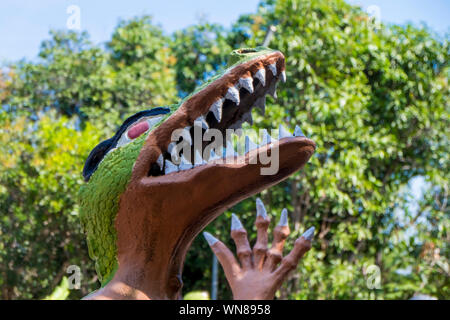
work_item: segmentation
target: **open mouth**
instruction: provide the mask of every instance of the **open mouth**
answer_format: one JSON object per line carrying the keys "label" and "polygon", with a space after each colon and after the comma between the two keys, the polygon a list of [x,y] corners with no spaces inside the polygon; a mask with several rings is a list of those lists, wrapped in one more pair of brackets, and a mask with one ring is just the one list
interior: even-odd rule
{"label": "open mouth", "polygon": [[[146,135],[146,145],[141,151],[139,176],[157,177],[188,170],[215,162],[230,163],[243,163],[250,152],[256,149],[256,153],[264,151],[268,152],[288,139],[294,140],[304,146],[315,148],[315,143],[305,137],[297,125],[292,134],[280,125],[278,135],[279,142],[265,131],[259,140],[260,146],[245,137],[245,146],[240,155],[236,153],[233,145],[229,140],[229,131],[241,129],[244,122],[253,124],[252,111],[257,107],[263,115],[266,108],[266,99],[267,93],[275,98],[278,82],[286,82],[285,59],[280,51],[271,51],[263,55],[251,56],[243,62],[239,62],[221,74],[211,79],[183,101],[179,108],[173,111],[170,107],[162,107],[141,111],[127,119],[112,138],[102,142],[91,151],[82,171],[86,182],[108,154],[119,148],[124,147],[140,136]],[[178,138],[171,135],[176,131],[181,132]],[[242,52],[238,54],[252,54],[252,52]],[[221,136],[213,135],[214,131]],[[209,135],[209,139],[203,139]]]}
{"label": "open mouth", "polygon": [[[283,53],[260,47],[256,49],[236,50],[238,60],[233,66],[213,78],[197,89],[178,105],[143,110],[126,119],[112,138],[100,142],[90,153],[83,169],[83,177],[88,184],[83,189],[83,205],[88,233],[88,240],[110,234],[113,226],[117,229],[117,256],[122,265],[135,253],[146,262],[156,261],[155,276],[167,280],[168,291],[167,296],[175,298],[181,287],[180,278],[186,252],[196,235],[209,223],[230,207],[241,201],[278,183],[303,167],[314,153],[315,143],[303,135],[298,125],[292,134],[281,126],[272,138],[267,131],[260,135],[259,146],[245,136],[245,147],[239,156],[228,141],[229,131],[239,130],[244,122],[253,123],[252,112],[256,107],[264,114],[267,94],[276,97],[277,83],[286,81],[285,62]],[[103,247],[93,243],[94,256],[103,264],[111,263],[113,255],[105,257]],[[261,173],[269,163],[261,161],[264,154],[277,162],[276,170],[268,174]],[[115,272],[102,265],[102,276],[109,276]],[[207,135],[215,132],[221,135],[211,135],[211,139],[204,139]],[[173,137],[174,133],[180,131],[180,137]],[[115,249],[112,235],[111,247]]]}
{"label": "open mouth", "polygon": [[[245,121],[253,125],[252,110],[256,107],[264,114],[266,106],[266,94],[276,98],[276,89],[279,81],[285,82],[286,78],[284,57],[280,52],[276,52],[255,58],[228,70],[220,77],[215,79],[206,86],[195,93],[183,103],[181,107],[172,116],[177,119],[178,112],[184,120],[176,120],[184,125],[171,126],[171,129],[182,129],[177,141],[170,140],[165,148],[161,148],[161,152],[157,158],[151,165],[148,176],[160,176],[188,170],[215,162],[221,161],[227,163],[237,162],[238,155],[230,142],[225,139],[227,129],[239,130]],[[260,140],[260,147],[245,136],[245,151],[242,157],[244,157],[250,152],[261,147],[271,146],[275,141],[266,130]],[[315,147],[315,143],[305,137],[298,125],[292,134],[280,125],[277,139],[303,139],[305,144]],[[221,133],[222,139],[209,141],[202,139],[200,143],[194,143],[196,135],[207,136],[212,129]],[[210,150],[206,148],[214,142],[216,147]],[[176,148],[184,144],[185,148]]]}

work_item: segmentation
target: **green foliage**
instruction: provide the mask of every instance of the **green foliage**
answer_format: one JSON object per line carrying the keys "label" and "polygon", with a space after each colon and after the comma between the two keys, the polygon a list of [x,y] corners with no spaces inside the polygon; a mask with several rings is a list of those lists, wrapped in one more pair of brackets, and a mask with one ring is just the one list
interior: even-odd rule
{"label": "green foliage", "polygon": [[[43,42],[38,62],[21,61],[9,66],[0,76],[1,125],[0,164],[0,297],[4,299],[47,297],[60,282],[69,263],[81,266],[84,274],[81,291],[71,290],[69,298],[80,298],[98,286],[79,221],[76,193],[82,183],[81,169],[90,149],[111,133],[126,116],[141,109],[173,103],[177,95],[183,97],[206,79],[226,66],[228,53],[236,47],[253,47],[261,44],[270,25],[278,26],[269,47],[281,50],[286,56],[287,83],[278,85],[278,99],[269,99],[265,116],[254,110],[255,127],[274,128],[281,123],[292,129],[297,123],[317,144],[316,153],[303,171],[261,194],[272,220],[277,220],[283,206],[289,209],[292,233],[286,249],[290,249],[295,238],[313,224],[318,231],[312,248],[277,297],[296,299],[406,299],[418,292],[449,299],[449,228],[448,191],[449,171],[449,53],[448,38],[440,39],[427,29],[410,26],[378,26],[359,9],[339,0],[264,0],[255,13],[241,16],[229,30],[203,22],[167,36],[146,17],[120,22],[105,49],[91,44],[86,34],[51,32],[51,39]],[[189,251],[183,277],[185,291],[203,291],[210,287],[212,253],[203,239],[198,237]],[[254,199],[248,199],[233,208],[247,226],[251,243],[255,240],[254,226],[255,208]],[[229,211],[206,228],[233,248],[229,233]],[[425,182],[423,195],[412,201],[411,186],[418,176]],[[379,266],[381,281],[379,289],[369,289],[372,265]],[[231,298],[224,276],[220,271],[219,298]]]}
{"label": "green foliage", "polygon": [[[128,21],[121,21],[114,32],[108,46],[111,51],[110,65],[112,69],[113,83],[110,91],[114,96],[112,107],[119,110],[126,109],[127,116],[142,110],[174,103],[176,95],[174,65],[177,60],[167,44],[170,39],[163,35],[161,28],[152,25],[150,17],[145,16]],[[103,112],[97,116],[102,117]]]}
{"label": "green foliage", "polygon": [[87,120],[101,127],[104,132],[110,134],[122,122],[122,118],[143,110],[174,102],[176,97],[174,64],[176,59],[166,45],[168,38],[163,37],[160,29],[151,25],[148,16],[128,22],[123,21],[119,24],[105,50],[90,43],[87,33],[62,32],[50,31],[51,39],[42,43],[38,63],[34,63],[22,61],[9,67],[11,71],[6,79],[10,82],[10,95],[5,103],[14,111],[27,111],[33,113],[49,108],[56,109],[62,115],[79,117],[83,122]]}
{"label": "green foliage", "polygon": [[206,80],[215,74],[225,66],[227,57],[232,50],[227,43],[226,34],[223,28],[218,25],[203,24],[196,26],[192,26],[174,33],[171,47],[177,62],[175,65],[177,84],[180,95],[184,97],[189,94]]}
{"label": "green foliage", "polygon": [[184,300],[210,300],[209,297],[209,293],[205,291],[191,291],[184,295],[183,301]]}
{"label": "green foliage", "polygon": [[[79,222],[76,194],[83,180],[80,172],[86,156],[100,137],[96,129],[88,123],[83,131],[76,130],[74,121],[63,117],[57,117],[54,112],[42,115],[35,122],[24,116],[11,118],[2,111],[0,119],[0,222],[0,283],[2,299],[23,298],[21,299],[41,298],[51,293],[66,273],[66,268],[72,264],[82,266],[85,272],[93,268],[93,264],[86,254],[86,241]],[[84,284],[85,292],[97,286],[93,272],[89,272],[89,276]]]}
{"label": "green foliage", "polygon": [[61,282],[50,295],[44,298],[44,300],[66,300],[68,297],[70,293],[68,278],[64,276]]}
{"label": "green foliage", "polygon": [[[297,272],[278,294],[283,298],[314,299],[409,298],[417,291],[443,298],[449,298],[448,231],[448,139],[449,133],[448,42],[439,42],[426,30],[408,26],[377,27],[362,11],[341,1],[280,1],[263,4],[258,14],[241,17],[242,26],[231,40],[242,39],[236,46],[256,46],[262,42],[269,25],[277,25],[277,30],[270,46],[286,54],[288,83],[279,85],[277,100],[271,100],[264,116],[256,116],[256,127],[271,128],[283,122],[292,129],[297,123],[318,145],[316,153],[304,170],[283,183],[261,194],[275,217],[284,206],[290,210],[293,229],[292,240],[312,224],[319,230],[312,251],[306,257]],[[430,183],[422,207],[410,212],[403,194],[408,183],[414,176],[422,176]],[[251,199],[232,209],[247,220],[247,227],[252,230],[255,209]],[[224,215],[207,228],[214,234],[222,234],[221,239],[228,240],[229,217]],[[377,265],[381,272],[381,289],[369,290],[367,282],[371,275],[365,272],[370,265]],[[198,250],[191,249],[186,269],[195,264],[209,264],[210,255],[199,261],[196,255],[207,247],[195,241]],[[417,227],[412,234],[400,217]],[[222,278],[222,297],[230,297]],[[406,275],[397,274],[397,270],[407,268],[412,271]],[[431,246],[437,254],[424,253]],[[421,224],[416,224],[417,216],[424,217]],[[197,279],[199,275],[199,267],[193,267]]]}

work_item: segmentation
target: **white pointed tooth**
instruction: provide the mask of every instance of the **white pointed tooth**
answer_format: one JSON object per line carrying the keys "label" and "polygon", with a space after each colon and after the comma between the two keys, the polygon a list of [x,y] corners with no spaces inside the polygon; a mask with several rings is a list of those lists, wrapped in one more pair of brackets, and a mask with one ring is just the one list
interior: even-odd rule
{"label": "white pointed tooth", "polygon": [[277,87],[278,82],[276,81],[272,81],[272,82],[269,87],[268,90],[268,92],[272,97],[276,99],[277,97],[276,89]]}
{"label": "white pointed tooth", "polygon": [[184,141],[186,141],[190,144],[188,145],[192,145],[192,139],[190,133],[190,127],[185,127],[182,132],[182,136]]}
{"label": "white pointed tooth", "polygon": [[194,167],[200,166],[200,165],[204,164],[204,161],[201,155],[201,154],[198,149],[195,150],[194,159]]}
{"label": "white pointed tooth", "polygon": [[224,158],[228,157],[228,150],[224,145],[223,147],[222,154],[222,158]]}
{"label": "white pointed tooth", "polygon": [[235,152],[233,144],[231,140],[227,140],[225,145],[224,148],[224,152],[223,150],[224,157],[234,157],[239,155]]}
{"label": "white pointed tooth", "polygon": [[218,122],[220,122],[222,117],[222,109],[223,103],[225,99],[223,98],[219,98],[221,99],[216,100],[211,106],[209,110],[213,113]]}
{"label": "white pointed tooth", "polygon": [[160,154],[156,162],[162,171],[164,163],[164,159],[162,154]]}
{"label": "white pointed tooth", "polygon": [[272,139],[272,137],[271,137],[266,129],[263,129],[262,140],[262,141],[261,145],[265,145],[271,143]]}
{"label": "white pointed tooth", "polygon": [[199,116],[194,122],[194,126],[202,127],[202,128],[206,130],[210,127],[209,126],[204,117],[205,116]]}
{"label": "white pointed tooth", "polygon": [[224,148],[223,156],[224,158],[231,157],[235,157],[239,155],[235,152],[235,151],[232,145],[227,146],[229,147]]}
{"label": "white pointed tooth", "polygon": [[284,69],[281,73],[281,79],[285,84],[286,80],[286,73]]}
{"label": "white pointed tooth", "polygon": [[265,70],[266,69],[262,68],[260,69],[255,73],[254,77],[258,79],[261,82],[262,86],[265,86],[266,81],[266,77]]}
{"label": "white pointed tooth", "polygon": [[178,167],[175,165],[169,160],[165,160],[165,174],[170,174],[168,173],[176,172],[178,171]]}
{"label": "white pointed tooth", "polygon": [[245,153],[247,153],[253,150],[258,148],[259,146],[252,141],[247,135],[245,138]]}
{"label": "white pointed tooth", "polygon": [[266,101],[266,97],[265,95],[259,98],[255,101],[254,106],[255,106],[261,109],[261,110],[263,114],[265,113]]}
{"label": "white pointed tooth", "polygon": [[221,156],[219,156],[215,153],[214,149],[211,149],[210,154],[209,161],[213,161],[221,158],[219,157]]}
{"label": "white pointed tooth", "polygon": [[239,83],[241,87],[246,89],[249,93],[253,93],[254,91],[253,83],[253,79],[250,77],[244,77],[246,78],[241,78],[239,79]]}
{"label": "white pointed tooth", "polygon": [[245,122],[247,122],[251,125],[253,124],[253,120],[251,112],[251,108],[249,111],[244,114],[243,115],[241,120]]}
{"label": "white pointed tooth", "polygon": [[172,153],[173,148],[177,145],[176,144],[175,142],[172,142],[168,145],[167,150],[169,154],[173,154]]}
{"label": "white pointed tooth", "polygon": [[279,139],[280,139],[288,137],[292,137],[291,133],[284,128],[284,126],[280,124],[279,129]]}
{"label": "white pointed tooth", "polygon": [[294,136],[297,137],[305,137],[305,136],[301,129],[297,124],[294,131]]}
{"label": "white pointed tooth", "polygon": [[179,166],[178,167],[180,171],[185,170],[191,169],[193,167],[192,163],[189,162],[184,156],[183,154],[181,157],[181,161]]}
{"label": "white pointed tooth", "polygon": [[236,130],[238,129],[241,129],[242,127],[243,120],[242,119],[238,119],[238,120],[228,128]]}
{"label": "white pointed tooth", "polygon": [[274,77],[275,76],[277,75],[277,70],[276,63],[273,63],[269,65],[268,66]]}
{"label": "white pointed tooth", "polygon": [[236,87],[232,86],[234,87],[229,87],[229,88],[226,94],[225,98],[230,100],[234,102],[237,105],[239,105],[240,101],[239,91]]}

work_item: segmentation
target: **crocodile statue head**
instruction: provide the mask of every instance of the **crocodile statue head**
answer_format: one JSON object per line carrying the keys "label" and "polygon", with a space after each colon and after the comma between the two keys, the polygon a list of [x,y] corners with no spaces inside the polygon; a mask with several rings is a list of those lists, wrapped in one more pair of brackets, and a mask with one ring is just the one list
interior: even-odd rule
{"label": "crocodile statue head", "polygon": [[[224,156],[235,161],[223,161],[223,157],[203,156],[199,162],[195,154],[204,154],[208,143],[203,141],[196,151],[193,143],[189,156],[185,151],[180,164],[176,165],[173,160],[173,132],[180,129],[188,133],[178,140],[190,143],[196,129],[204,135],[213,129],[223,133],[230,128],[238,128],[244,120],[250,121],[252,108],[259,107],[264,111],[266,94],[276,95],[275,89],[279,80],[285,81],[285,58],[281,52],[262,47],[251,49],[240,49],[232,52],[229,67],[223,72],[213,77],[176,105],[142,111],[127,119],[113,137],[100,143],[91,152],[82,171],[86,182],[79,191],[81,224],[86,233],[90,257],[94,260],[101,288],[87,297],[94,298],[178,299],[180,295],[182,284],[181,275],[186,253],[191,243],[203,228],[227,209],[239,202],[283,180],[304,166],[315,150],[315,143],[304,136],[298,127],[293,136],[281,129],[279,140],[267,139],[265,145],[249,147],[243,155],[226,152]],[[278,169],[274,174],[264,175],[259,171],[267,165],[251,161],[259,156],[276,151],[279,158]],[[185,161],[188,156],[192,161]]]}

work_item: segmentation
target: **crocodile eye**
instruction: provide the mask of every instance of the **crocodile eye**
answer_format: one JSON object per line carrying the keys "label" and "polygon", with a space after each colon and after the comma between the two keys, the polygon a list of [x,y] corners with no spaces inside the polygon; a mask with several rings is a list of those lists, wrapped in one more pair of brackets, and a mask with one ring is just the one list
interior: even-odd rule
{"label": "crocodile eye", "polygon": [[166,114],[170,113],[170,109],[165,107],[159,107],[148,110],[143,110],[127,118],[113,137],[99,143],[90,153],[85,163],[83,170],[83,176],[85,181],[89,181],[90,177],[96,170],[99,164],[102,162],[106,155],[120,147],[129,143],[146,132],[152,130],[155,125],[159,124]]}
{"label": "crocodile eye", "polygon": [[132,139],[134,139],[138,137],[149,129],[149,125],[147,121],[144,121],[132,126],[128,131],[127,133],[129,138]]}
{"label": "crocodile eye", "polygon": [[163,116],[154,116],[152,117],[145,117],[140,119],[129,126],[127,130],[123,133],[117,143],[116,148],[127,144],[141,135],[150,130],[163,119]]}

